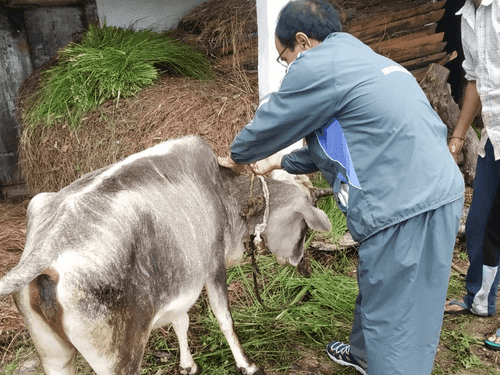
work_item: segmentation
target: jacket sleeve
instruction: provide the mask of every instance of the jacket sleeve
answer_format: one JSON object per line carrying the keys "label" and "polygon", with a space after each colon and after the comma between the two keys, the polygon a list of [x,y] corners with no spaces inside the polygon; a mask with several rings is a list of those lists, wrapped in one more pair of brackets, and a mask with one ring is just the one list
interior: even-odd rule
{"label": "jacket sleeve", "polygon": [[306,146],[283,156],[281,166],[285,171],[291,174],[306,174],[315,172],[319,170],[315,163],[313,162],[309,148]]}
{"label": "jacket sleeve", "polygon": [[243,128],[233,141],[231,148],[231,157],[235,162],[244,164],[264,159],[305,137],[323,126],[334,117],[331,111],[332,86],[327,75],[318,73],[314,65],[322,63],[308,56],[306,52],[300,56],[291,64],[288,72],[285,76],[279,91],[271,94],[268,101],[262,104],[257,111],[252,122]]}

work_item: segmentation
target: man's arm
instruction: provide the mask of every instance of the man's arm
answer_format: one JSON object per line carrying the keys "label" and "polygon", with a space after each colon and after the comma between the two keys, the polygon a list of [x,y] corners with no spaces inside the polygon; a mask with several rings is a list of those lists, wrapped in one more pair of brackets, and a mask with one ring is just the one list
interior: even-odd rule
{"label": "man's arm", "polygon": [[477,91],[476,81],[468,81],[466,87],[464,99],[461,112],[458,121],[448,145],[450,151],[456,162],[461,149],[462,149],[466,134],[474,119],[481,108],[481,102],[480,97]]}
{"label": "man's arm", "polygon": [[314,56],[305,54],[298,57],[292,65],[284,79],[279,91],[271,94],[268,101],[262,104],[257,111],[252,122],[243,128],[233,141],[231,148],[231,156],[233,161],[237,163],[250,163],[264,159],[282,150],[307,136],[331,121],[335,116],[335,88],[332,82],[332,76],[315,68],[322,62],[315,60]]}

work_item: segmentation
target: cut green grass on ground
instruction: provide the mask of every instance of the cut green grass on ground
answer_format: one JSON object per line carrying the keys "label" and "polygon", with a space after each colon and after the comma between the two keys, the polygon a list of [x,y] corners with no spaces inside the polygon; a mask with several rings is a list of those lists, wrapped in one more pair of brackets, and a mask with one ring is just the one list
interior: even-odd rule
{"label": "cut green grass on ground", "polygon": [[[298,274],[294,267],[282,267],[276,264],[272,256],[257,256],[260,272],[258,282],[262,299],[269,310],[264,309],[256,299],[253,285],[251,264],[246,262],[229,269],[227,277],[230,286],[231,308],[236,332],[247,355],[259,365],[278,373],[286,374],[292,364],[299,360],[302,356],[303,349],[323,350],[331,339],[348,340],[353,313],[354,304],[358,291],[355,279],[341,275],[313,260],[311,277],[307,278]],[[203,370],[202,374],[238,374],[230,349],[208,304],[207,299],[204,294],[191,313],[190,335],[192,348],[196,348],[195,360]],[[173,335],[168,341],[176,348],[177,344]],[[171,348],[163,347],[166,352],[177,355]]]}

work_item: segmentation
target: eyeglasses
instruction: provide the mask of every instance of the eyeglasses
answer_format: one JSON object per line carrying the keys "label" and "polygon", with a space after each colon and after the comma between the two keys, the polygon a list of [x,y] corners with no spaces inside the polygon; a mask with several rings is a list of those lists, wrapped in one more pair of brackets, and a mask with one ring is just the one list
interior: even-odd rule
{"label": "eyeglasses", "polygon": [[279,64],[286,68],[288,68],[288,64],[281,58],[284,53],[289,47],[290,46],[285,46],[283,50],[281,52],[276,60]]}

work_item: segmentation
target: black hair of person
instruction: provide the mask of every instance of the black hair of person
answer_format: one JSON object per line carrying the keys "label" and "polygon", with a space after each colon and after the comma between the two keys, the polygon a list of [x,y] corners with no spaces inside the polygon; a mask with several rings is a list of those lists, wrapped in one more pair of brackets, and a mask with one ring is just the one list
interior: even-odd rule
{"label": "black hair of person", "polygon": [[280,12],[276,29],[276,35],[281,44],[294,51],[296,43],[295,36],[298,32],[302,32],[310,38],[315,39],[321,42],[329,35],[334,32],[338,32],[342,31],[342,26],[339,13],[328,0],[294,0],[286,4]]}

